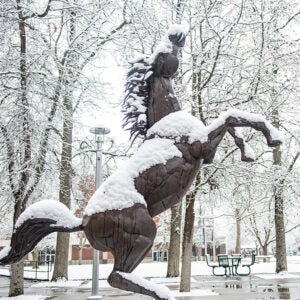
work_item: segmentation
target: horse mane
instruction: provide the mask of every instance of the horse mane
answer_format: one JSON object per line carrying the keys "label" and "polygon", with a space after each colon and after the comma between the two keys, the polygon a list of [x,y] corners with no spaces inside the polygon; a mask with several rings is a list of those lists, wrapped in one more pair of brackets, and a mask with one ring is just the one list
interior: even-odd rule
{"label": "horse mane", "polygon": [[123,122],[123,128],[130,131],[130,139],[133,139],[133,141],[140,135],[145,136],[148,128],[147,115],[147,110],[148,102],[150,91],[150,79],[153,73],[152,65],[149,62],[149,57],[145,56],[137,60],[130,62],[130,66],[127,75],[127,79],[125,85],[125,95],[124,100],[122,106],[122,111],[124,115]]}

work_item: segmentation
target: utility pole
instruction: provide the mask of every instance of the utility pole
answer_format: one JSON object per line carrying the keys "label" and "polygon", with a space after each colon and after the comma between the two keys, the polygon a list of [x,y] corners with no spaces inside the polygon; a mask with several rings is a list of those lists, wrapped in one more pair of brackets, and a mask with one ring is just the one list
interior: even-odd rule
{"label": "utility pole", "polygon": [[[104,140],[104,136],[110,132],[109,128],[101,127],[90,128],[90,132],[94,134],[96,139],[96,167],[95,182],[96,190],[99,188],[102,182],[102,147]],[[92,285],[92,295],[88,297],[89,300],[94,299],[92,300],[97,300],[102,298],[102,296],[98,295],[99,289],[99,251],[95,249],[93,251],[93,262]]]}

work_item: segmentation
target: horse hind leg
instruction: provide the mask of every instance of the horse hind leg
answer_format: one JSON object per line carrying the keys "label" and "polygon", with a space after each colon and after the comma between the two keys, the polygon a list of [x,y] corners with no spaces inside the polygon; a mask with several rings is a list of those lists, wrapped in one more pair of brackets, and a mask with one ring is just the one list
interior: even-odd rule
{"label": "horse hind leg", "polygon": [[108,279],[110,285],[116,288],[150,296],[158,300],[171,300],[175,299],[171,295],[169,289],[163,286],[160,286],[145,279],[135,274],[131,273],[134,269],[142,260],[151,248],[153,241],[148,239],[144,237],[139,237],[136,241],[136,247],[132,248],[130,253],[126,253],[124,256],[120,253],[116,254],[115,261],[115,266],[113,270]]}
{"label": "horse hind leg", "polygon": [[108,280],[111,286],[125,290],[141,294],[147,295],[155,299],[160,300],[176,300],[170,293],[169,289],[163,286],[160,286],[134,274],[118,271],[113,271],[110,275]]}
{"label": "horse hind leg", "polygon": [[168,300],[175,299],[170,295],[170,291],[166,287],[162,287],[148,281],[143,278],[131,273],[137,266],[151,249],[156,232],[156,227],[146,208],[139,207],[132,215],[132,212],[123,211],[118,222],[121,226],[117,226],[114,231],[114,252],[115,260],[114,269],[107,279],[110,285],[116,288],[150,296],[158,300]]}

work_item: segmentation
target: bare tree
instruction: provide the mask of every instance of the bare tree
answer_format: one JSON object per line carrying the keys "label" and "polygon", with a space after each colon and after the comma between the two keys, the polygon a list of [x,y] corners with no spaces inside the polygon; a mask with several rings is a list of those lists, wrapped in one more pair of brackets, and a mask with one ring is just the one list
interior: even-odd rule
{"label": "bare tree", "polygon": [[[3,63],[1,67],[6,69],[3,80],[4,86],[7,90],[2,93],[1,105],[4,107],[8,101],[12,101],[15,105],[12,113],[3,116],[0,126],[4,144],[6,149],[7,171],[11,193],[14,202],[13,225],[19,216],[25,208],[41,178],[45,168],[45,163],[46,149],[49,142],[50,127],[54,117],[56,109],[56,101],[52,98],[52,109],[47,116],[48,126],[46,126],[43,132],[38,132],[39,146],[38,150],[33,146],[36,141],[34,137],[36,130],[34,126],[33,114],[31,96],[32,98],[32,87],[29,81],[29,77],[33,76],[33,70],[28,67],[32,62],[33,57],[28,54],[28,41],[29,37],[27,32],[28,26],[31,20],[45,17],[49,11],[51,0],[46,3],[43,13],[28,13],[25,6],[21,5],[21,1],[17,0],[15,6],[9,6],[7,9],[10,15],[15,16],[16,23],[12,24],[13,28],[17,28],[18,38],[18,46],[13,50],[10,43],[7,47],[6,55],[10,55],[11,50],[17,56],[16,49],[19,56],[18,60],[19,64],[13,71],[6,68]],[[9,295],[12,296],[23,294],[23,261],[12,265]]]}
{"label": "bare tree", "polygon": [[[67,9],[61,8],[61,24],[60,31],[67,33],[64,35],[58,35],[56,39],[56,43],[63,43],[68,45],[63,54],[62,58],[56,57],[57,63],[62,67],[64,74],[62,82],[64,89],[62,95],[62,113],[63,117],[62,136],[62,145],[60,165],[60,185],[59,200],[70,208],[71,202],[72,179],[73,175],[72,163],[73,119],[73,115],[85,95],[86,89],[85,84],[89,84],[87,79],[83,85],[84,77],[83,72],[91,60],[100,50],[103,46],[117,37],[119,33],[128,22],[122,19],[116,27],[114,23],[109,31],[102,32],[102,38],[98,33],[99,28],[95,27],[95,21],[102,23],[104,19],[103,9],[114,11],[113,7],[106,6],[96,7],[97,11],[93,11],[94,3],[82,3],[83,7],[71,0],[67,2]],[[56,280],[60,278],[68,278],[69,233],[58,233],[57,238],[56,253],[56,257],[52,280]],[[81,13],[85,9],[87,13]],[[79,91],[79,97],[75,96]]]}
{"label": "bare tree", "polygon": [[[105,19],[106,13],[111,15],[115,12],[122,16],[111,3],[107,3],[105,7],[93,2],[83,3],[84,7],[78,3],[74,3],[70,6],[61,2],[54,3],[50,0],[46,3],[41,4],[31,1],[25,4],[17,0],[15,6],[11,3],[6,6],[6,13],[1,16],[1,24],[6,24],[7,29],[3,36],[5,42],[1,56],[1,80],[2,86],[0,94],[1,116],[0,130],[1,134],[1,143],[6,151],[2,166],[6,172],[11,193],[11,197],[14,202],[14,224],[28,202],[33,200],[37,197],[39,186],[45,170],[49,172],[55,165],[52,160],[58,158],[60,140],[62,141],[61,178],[60,198],[67,204],[70,198],[70,192],[68,188],[73,174],[70,161],[68,157],[72,155],[72,115],[82,99],[91,89],[97,87],[89,82],[83,70],[97,55],[100,48],[114,38],[120,37],[119,33],[128,22],[121,19],[119,24],[113,24],[109,27]],[[10,290],[10,296],[23,294],[23,264],[19,263],[12,266],[12,274]],[[81,30],[76,32],[76,37],[71,22],[72,16]],[[71,6],[73,11],[80,11],[80,15],[72,15]],[[62,115],[64,124],[59,125]],[[42,19],[49,14],[52,18]],[[18,61],[19,65],[14,64]]]}

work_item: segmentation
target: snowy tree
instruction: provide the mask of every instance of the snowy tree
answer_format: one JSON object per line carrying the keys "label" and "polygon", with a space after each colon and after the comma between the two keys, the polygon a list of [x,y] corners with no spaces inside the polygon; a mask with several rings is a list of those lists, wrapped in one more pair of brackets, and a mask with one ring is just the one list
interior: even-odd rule
{"label": "snowy tree", "polygon": [[[291,143],[296,144],[297,135],[295,130],[300,123],[293,118],[294,125],[290,126],[290,120],[285,117],[290,105],[294,102],[295,94],[293,90],[298,84],[295,73],[296,65],[291,62],[298,58],[296,52],[297,46],[290,37],[283,34],[283,27],[297,21],[298,7],[288,8],[293,1],[289,2],[281,1],[274,7],[274,3],[266,1],[259,3],[255,1],[247,2],[239,1],[231,2],[217,1],[207,2],[195,6],[192,1],[189,8],[190,50],[184,56],[187,60],[185,81],[191,92],[186,93],[191,96],[189,102],[197,116],[206,124],[222,110],[231,107],[237,107],[248,110],[261,112],[273,121],[274,111],[279,110],[280,126],[286,126],[289,141],[287,151],[295,157],[295,149],[290,148]],[[229,171],[236,178],[249,178],[249,169],[253,177],[259,176],[260,180],[265,176],[263,171],[258,167],[263,160],[265,168],[271,168],[272,154],[261,149],[257,151],[258,162],[242,167],[238,167],[239,153],[235,154],[235,147],[230,140],[225,140],[217,154],[217,158],[209,170],[210,174],[219,173],[224,174],[220,181],[226,181],[226,189],[235,188],[233,177],[225,178]],[[247,192],[235,197],[236,201],[233,206],[232,216],[236,215],[237,222],[249,216],[249,202],[243,199],[247,199]],[[270,175],[263,181],[270,191],[277,177]],[[246,139],[251,142],[257,140],[257,134],[246,130]],[[274,77],[274,55],[281,70]],[[282,25],[274,26],[273,21],[279,18]],[[270,48],[273,42],[277,47],[275,51]],[[281,30],[280,39],[275,37],[277,32]],[[286,50],[287,45],[292,46],[290,51]],[[256,198],[250,200],[255,206]],[[256,186],[263,184],[256,180]],[[255,172],[260,169],[260,173]],[[283,120],[287,121],[285,125]]]}
{"label": "snowy tree", "polygon": [[[47,101],[44,94],[47,81],[45,77],[47,70],[40,71],[40,67],[44,62],[39,53],[32,48],[28,49],[28,44],[35,39],[37,35],[33,28],[37,19],[41,20],[48,14],[51,0],[39,10],[29,5],[22,5],[21,1],[17,0],[14,4],[10,2],[5,8],[5,12],[2,16],[1,22],[6,30],[2,32],[3,50],[1,54],[1,71],[3,75],[1,79],[1,122],[0,127],[4,158],[2,165],[5,170],[14,206],[13,225],[24,209],[35,190],[45,170],[47,148],[51,134],[51,128],[57,107],[57,98],[50,96],[51,101]],[[23,272],[22,261],[12,265],[11,274],[10,290],[9,295],[13,296],[23,294]],[[44,115],[46,121],[36,126]],[[46,114],[40,114],[43,103]],[[41,105],[37,107],[38,97]],[[42,53],[46,48],[40,48]]]}
{"label": "snowy tree", "polygon": [[[296,29],[299,24],[299,3],[293,0],[267,1],[189,1],[173,0],[161,2],[128,0],[121,3],[113,0],[104,2],[84,1],[21,1],[9,2],[1,0],[1,30],[0,76],[0,143],[1,197],[0,212],[14,206],[14,222],[29,202],[33,202],[46,194],[51,196],[55,194],[47,182],[59,186],[61,201],[70,205],[72,184],[80,178],[76,158],[86,150],[79,149],[74,132],[78,116],[93,103],[102,91],[98,78],[103,60],[100,50],[110,53],[113,48],[115,58],[120,59],[123,55],[131,59],[141,53],[150,53],[164,31],[171,23],[178,22],[187,26],[189,34],[182,58],[182,68],[177,85],[177,92],[184,108],[193,112],[206,125],[223,110],[232,107],[259,112],[273,120],[286,135],[285,145],[273,153],[257,146],[256,151],[258,162],[241,166],[238,153],[231,139],[225,139],[217,154],[215,163],[209,167],[201,182],[201,188],[209,185],[209,179],[214,176],[218,182],[221,195],[236,195],[229,203],[233,210],[227,213],[243,223],[256,219],[263,215],[270,231],[275,234],[272,218],[279,217],[277,232],[288,232],[297,225],[297,221],[290,223],[284,217],[299,208],[299,117],[297,101],[299,90],[299,34]],[[286,270],[283,237],[278,235],[277,266],[276,271]],[[258,134],[247,130],[243,133],[250,144],[258,142]],[[10,295],[22,294],[21,285],[12,284]],[[251,183],[259,190],[266,190],[266,196],[262,199],[250,188]],[[21,283],[22,275],[19,265],[13,267],[14,278],[18,277]],[[57,276],[68,277],[65,271],[58,271]],[[270,215],[262,214],[266,207],[270,207]],[[198,198],[206,202],[199,189]],[[190,238],[192,226],[188,226],[190,231],[185,233]],[[174,222],[174,227],[170,232],[175,232],[178,227]],[[258,180],[246,182],[250,176]],[[259,229],[267,225],[255,223]],[[60,169],[60,184],[57,174]],[[97,108],[102,108],[99,100]],[[177,220],[178,209],[174,215]]]}
{"label": "snowy tree", "polygon": [[[1,132],[2,153],[5,158],[1,163],[1,168],[6,171],[7,179],[4,179],[5,186],[10,188],[10,196],[14,202],[14,223],[29,201],[36,199],[34,195],[38,193],[39,184],[42,178],[47,178],[45,171],[50,172],[51,168],[57,169],[57,165],[61,163],[61,196],[67,203],[70,196],[68,190],[72,173],[70,161],[68,156],[71,155],[72,123],[73,112],[82,107],[80,103],[84,96],[86,101],[90,101],[91,95],[95,96],[96,84],[89,79],[85,72],[86,66],[97,57],[98,50],[114,37],[118,37],[118,32],[128,23],[120,18],[119,25],[105,22],[106,14],[112,15],[117,11],[117,15],[122,16],[122,10],[117,10],[114,2],[108,2],[101,4],[92,2],[78,3],[51,3],[52,1],[41,3],[34,1],[27,2],[17,0],[16,4],[3,2],[4,13],[1,18],[1,22],[7,30],[1,32],[3,44],[1,55],[1,122],[0,126]],[[10,295],[23,294],[22,281],[22,263],[13,265]],[[60,144],[63,139],[63,159],[59,160]],[[65,122],[64,127],[59,124],[63,118]]]}

